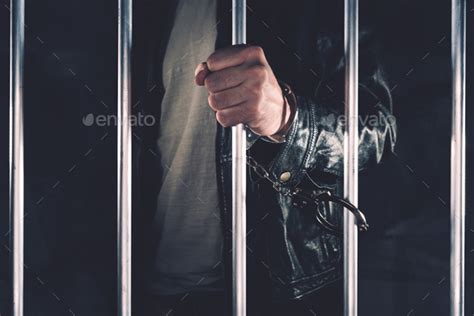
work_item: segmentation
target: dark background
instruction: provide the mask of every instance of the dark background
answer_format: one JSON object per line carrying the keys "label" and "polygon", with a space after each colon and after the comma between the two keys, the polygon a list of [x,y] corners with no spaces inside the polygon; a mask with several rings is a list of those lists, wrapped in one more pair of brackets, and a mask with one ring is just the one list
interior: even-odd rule
{"label": "dark background", "polygon": [[[33,1],[27,0],[26,22],[25,99],[25,183],[26,315],[112,315],[116,313],[116,140],[115,127],[84,126],[82,119],[88,114],[116,114],[116,1]],[[450,59],[450,1],[408,0],[364,1],[374,20],[382,48],[382,56],[392,90],[399,132],[396,153],[387,157],[381,166],[360,176],[360,203],[370,220],[371,230],[360,237],[360,315],[449,315],[449,171],[451,118]],[[9,307],[8,242],[8,166],[9,2],[1,0],[0,15],[0,204],[0,314],[6,314]],[[468,95],[467,102],[468,154],[466,275],[467,296],[466,316],[474,313],[473,291],[474,231],[472,212],[472,136],[473,64],[472,60],[474,1],[468,1]],[[134,95],[134,101],[140,100],[142,95]]]}

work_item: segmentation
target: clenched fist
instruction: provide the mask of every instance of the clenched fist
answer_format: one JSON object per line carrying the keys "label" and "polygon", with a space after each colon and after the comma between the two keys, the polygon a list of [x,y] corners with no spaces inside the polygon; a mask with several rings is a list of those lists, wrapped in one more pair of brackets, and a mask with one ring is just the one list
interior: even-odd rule
{"label": "clenched fist", "polygon": [[216,119],[224,127],[234,126],[241,123],[245,124],[255,133],[262,136],[271,136],[281,132],[282,128],[286,126],[291,115],[291,109],[283,96],[282,91],[267,61],[262,48],[257,46],[238,45],[216,51],[203,63],[197,66],[195,73],[195,80],[198,85],[205,86],[208,91],[208,101],[210,106],[216,113]]}

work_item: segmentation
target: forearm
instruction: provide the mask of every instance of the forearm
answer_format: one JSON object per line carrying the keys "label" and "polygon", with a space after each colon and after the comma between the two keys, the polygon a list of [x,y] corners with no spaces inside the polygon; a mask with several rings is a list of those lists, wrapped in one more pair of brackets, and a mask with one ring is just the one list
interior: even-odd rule
{"label": "forearm", "polygon": [[[344,153],[344,140],[345,118],[342,110],[327,104],[318,104],[313,100],[308,98],[298,97],[299,113],[297,119],[305,119],[309,121],[304,128],[307,129],[308,137],[312,140],[306,145],[310,147],[306,149],[307,160],[306,164],[309,168],[342,176]],[[359,117],[359,168],[363,169],[380,162],[385,151],[393,149],[395,142],[396,129],[395,122],[393,117],[385,106],[380,104],[376,105],[372,105],[373,111],[366,111]],[[293,143],[285,144],[288,146],[298,146],[302,142],[297,139],[293,139]],[[301,125],[296,122],[295,126]]]}
{"label": "forearm", "polygon": [[[296,114],[290,129],[287,133],[285,143],[279,144],[280,148],[272,166],[271,171],[276,179],[284,172],[289,171],[293,174],[292,179],[287,185],[296,184],[306,171],[315,170],[339,176],[343,175],[344,143],[344,130],[345,124],[344,107],[313,98],[298,96],[297,101]],[[391,100],[388,90],[379,84],[376,89],[368,90],[369,85],[361,86],[360,90],[359,151],[359,167],[363,169],[380,162],[385,151],[393,150],[396,139],[396,127],[395,120],[391,112]],[[386,89],[386,95],[382,94]],[[379,90],[376,94],[375,90]]]}

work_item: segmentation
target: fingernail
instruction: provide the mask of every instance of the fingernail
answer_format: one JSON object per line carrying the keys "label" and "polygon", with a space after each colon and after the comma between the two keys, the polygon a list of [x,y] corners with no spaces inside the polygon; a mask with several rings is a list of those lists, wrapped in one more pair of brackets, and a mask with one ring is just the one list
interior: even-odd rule
{"label": "fingernail", "polygon": [[197,76],[197,74],[203,70],[207,67],[207,63],[206,62],[202,62],[195,70],[195,71],[194,75]]}

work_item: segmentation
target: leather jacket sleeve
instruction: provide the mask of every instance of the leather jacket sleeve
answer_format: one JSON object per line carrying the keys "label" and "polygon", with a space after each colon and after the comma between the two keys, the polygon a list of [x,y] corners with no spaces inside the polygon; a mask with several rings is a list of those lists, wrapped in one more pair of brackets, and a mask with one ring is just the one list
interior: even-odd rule
{"label": "leather jacket sleeve", "polygon": [[[344,111],[344,60],[342,56],[342,46],[336,43],[327,48],[321,48],[318,59],[324,74],[318,82],[315,95],[311,96],[297,95],[297,113],[292,126],[287,135],[287,140],[279,152],[271,171],[277,180],[284,171],[290,171],[294,176],[287,186],[300,179],[305,170],[313,170],[342,177],[343,170],[344,144],[343,146],[345,120]],[[359,100],[359,163],[360,169],[364,169],[381,161],[384,151],[394,149],[396,138],[396,126],[395,119],[392,113],[392,104],[391,95],[380,66],[376,60],[373,49],[369,49],[368,34],[361,33]],[[327,39],[319,38],[318,43],[327,41]],[[337,95],[336,91],[342,92]]]}

